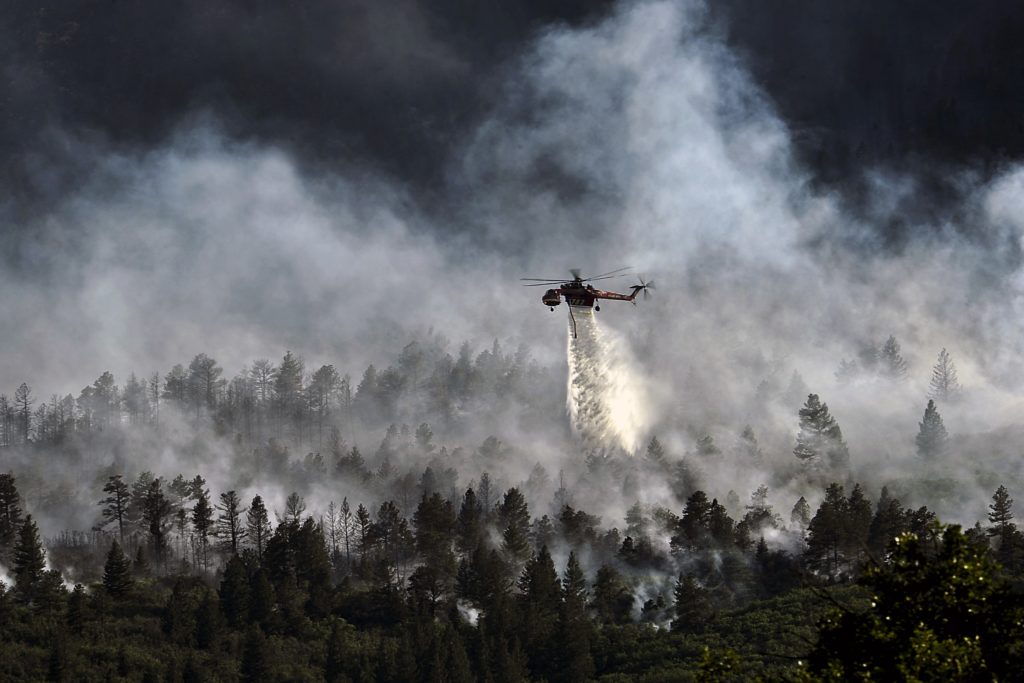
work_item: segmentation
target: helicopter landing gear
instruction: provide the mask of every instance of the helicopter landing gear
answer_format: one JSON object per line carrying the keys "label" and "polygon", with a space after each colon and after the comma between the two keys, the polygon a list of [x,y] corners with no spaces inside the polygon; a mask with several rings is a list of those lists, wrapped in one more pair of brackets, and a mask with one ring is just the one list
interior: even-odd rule
{"label": "helicopter landing gear", "polygon": [[601,310],[599,305],[596,305],[594,310],[599,312]]}
{"label": "helicopter landing gear", "polygon": [[554,308],[552,307],[550,307],[550,311],[553,312],[554,312]]}

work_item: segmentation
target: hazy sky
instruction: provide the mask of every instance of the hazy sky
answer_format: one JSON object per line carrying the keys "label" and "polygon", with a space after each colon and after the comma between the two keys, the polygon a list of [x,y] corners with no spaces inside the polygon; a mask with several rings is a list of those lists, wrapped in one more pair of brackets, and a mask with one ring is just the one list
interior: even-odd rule
{"label": "hazy sky", "polygon": [[62,3],[54,7],[13,0],[0,21],[4,84],[0,218],[3,222],[0,385],[6,393],[26,379],[40,392],[75,391],[106,369],[147,374],[207,351],[233,372],[256,356],[278,357],[287,348],[353,372],[400,347],[411,330],[441,329],[454,340],[528,339],[542,358],[560,358],[563,328],[515,278],[632,265],[660,281],[660,297],[649,307],[608,307],[607,320],[683,377],[694,367],[722,367],[746,388],[765,361],[736,364],[735,355],[786,358],[812,379],[829,382],[836,362],[865,342],[896,334],[922,370],[943,345],[956,350],[965,374],[1013,391],[1020,373],[1016,324],[1020,257],[1016,154],[1024,148],[1002,121],[1024,107],[1013,71],[1002,66],[1016,47],[1005,38],[1024,16],[1017,4],[996,2],[964,19],[960,3],[824,3],[679,2],[310,2]]}

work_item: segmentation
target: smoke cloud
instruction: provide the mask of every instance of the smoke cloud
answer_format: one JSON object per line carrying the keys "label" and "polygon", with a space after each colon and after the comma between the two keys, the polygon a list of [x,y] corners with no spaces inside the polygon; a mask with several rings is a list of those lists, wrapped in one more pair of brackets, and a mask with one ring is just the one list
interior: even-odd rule
{"label": "smoke cloud", "polygon": [[[445,151],[444,180],[428,202],[394,174],[342,154],[312,169],[287,144],[239,138],[218,111],[176,120],[173,134],[150,146],[125,148],[65,129],[58,136],[66,157],[88,161],[89,176],[26,217],[5,244],[16,265],[2,271],[0,384],[7,391],[28,380],[42,393],[75,392],[104,370],[145,375],[205,351],[233,373],[257,357],[277,357],[287,348],[357,375],[367,363],[393,358],[412,334],[433,329],[454,340],[526,342],[540,361],[569,374],[570,415],[582,437],[636,453],[656,433],[676,458],[694,452],[699,437],[712,435],[723,455],[702,465],[708,490],[743,494],[766,482],[778,507],[787,511],[800,491],[793,454],[797,410],[811,391],[827,402],[851,448],[851,479],[898,486],[905,503],[926,502],[946,519],[973,521],[985,511],[963,508],[967,501],[985,501],[997,481],[1024,496],[1016,424],[1024,378],[1021,335],[1021,170],[1010,166],[989,181],[965,168],[948,171],[961,199],[949,219],[915,223],[924,212],[905,211],[920,195],[916,177],[871,169],[863,208],[852,212],[843,198],[818,184],[795,150],[794,134],[718,28],[706,5],[695,0],[619,2],[608,16],[580,25],[549,25],[505,62],[486,107]],[[532,291],[516,287],[519,276],[556,275],[576,266],[593,273],[627,264],[659,282],[657,297],[636,307],[608,304],[599,327],[588,318],[562,366],[561,319],[544,311]],[[926,400],[931,366],[941,348],[950,350],[968,390],[960,404],[939,406],[957,448],[930,472],[915,458],[913,440]],[[840,362],[891,336],[898,338],[910,372],[902,383],[864,374],[851,383],[835,377]],[[552,472],[579,458],[558,439],[519,436]],[[762,465],[737,469],[733,445],[745,425],[752,426],[765,453]],[[909,239],[896,250],[878,239],[878,225],[905,219]],[[438,47],[430,63],[459,74],[459,60]],[[598,511],[612,521],[633,501],[625,494]],[[595,380],[604,383],[602,406],[586,413]],[[955,481],[946,498],[927,499],[939,479]],[[533,466],[532,458],[501,476],[513,484]],[[664,485],[649,481],[639,496],[662,499]]]}

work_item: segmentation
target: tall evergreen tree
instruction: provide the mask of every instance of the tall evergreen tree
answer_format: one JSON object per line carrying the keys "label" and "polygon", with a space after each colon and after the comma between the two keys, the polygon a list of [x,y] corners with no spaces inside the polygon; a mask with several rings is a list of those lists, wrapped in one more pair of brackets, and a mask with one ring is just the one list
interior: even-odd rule
{"label": "tall evergreen tree", "polygon": [[992,497],[992,502],[989,508],[988,518],[991,526],[987,530],[988,535],[996,540],[997,546],[996,550],[997,558],[1008,570],[1013,571],[1017,563],[1019,539],[1020,535],[1013,521],[1014,517],[1012,509],[1013,503],[1005,486],[1000,485]]}
{"label": "tall evergreen tree", "polygon": [[14,406],[18,428],[18,433],[21,443],[28,443],[30,439],[31,429],[31,407],[34,401],[31,396],[31,390],[27,384],[23,382],[17,389],[14,396]]}
{"label": "tall evergreen tree", "polygon": [[790,521],[802,530],[807,529],[811,520],[811,513],[809,505],[804,496],[801,496],[793,507],[790,517]]}
{"label": "tall evergreen tree", "polygon": [[0,559],[7,558],[13,549],[18,533],[23,524],[22,515],[21,498],[17,488],[15,478],[12,473],[0,473]]}
{"label": "tall evergreen tree", "polygon": [[897,381],[903,381],[907,375],[908,365],[901,355],[901,348],[894,335],[890,335],[879,351],[878,364],[879,369],[882,375],[890,379]]}
{"label": "tall evergreen tree", "polygon": [[254,625],[249,628],[243,643],[239,672],[241,681],[245,683],[261,683],[269,679],[271,668],[267,659],[266,648],[266,640],[260,628]]}
{"label": "tall evergreen tree", "polygon": [[258,559],[262,561],[264,550],[271,533],[269,515],[261,497],[257,494],[253,499],[248,511],[246,519],[246,536],[256,551]]}
{"label": "tall evergreen tree", "polygon": [[103,526],[110,524],[116,524],[120,542],[124,544],[124,535],[126,526],[129,520],[130,491],[128,485],[123,479],[121,475],[111,475],[103,487],[103,492],[109,495],[98,503],[102,506],[101,514],[104,521]]}
{"label": "tall evergreen tree", "polygon": [[38,531],[31,515],[27,515],[19,531],[18,540],[14,549],[14,587],[15,595],[23,602],[33,604],[40,596],[45,570],[45,555]]}
{"label": "tall evergreen tree", "polygon": [[530,517],[527,502],[517,487],[513,487],[506,492],[499,508],[499,517],[502,527],[503,548],[515,562],[521,562],[529,556],[530,550],[529,534],[530,530]]}
{"label": "tall evergreen tree", "polygon": [[808,528],[807,549],[805,557],[811,568],[824,573],[834,578],[845,565],[848,533],[847,525],[848,502],[842,485],[833,483],[828,486],[824,500],[818,509]]}
{"label": "tall evergreen tree", "polygon": [[926,460],[933,460],[945,454],[948,448],[948,434],[945,428],[941,417],[937,410],[934,400],[929,399],[922,422],[919,423],[919,432],[916,438],[917,452],[919,457]]}
{"label": "tall evergreen tree", "polygon": [[173,511],[173,507],[163,494],[161,479],[153,479],[146,488],[142,504],[142,521],[148,533],[153,556],[157,562],[164,562],[167,544],[167,534],[169,527],[168,519]]}
{"label": "tall evergreen tree", "polygon": [[209,503],[208,495],[205,491],[201,491],[192,512],[192,522],[198,541],[199,563],[204,569],[208,568],[209,562],[208,554],[209,536],[213,528],[213,509]]}
{"label": "tall evergreen tree", "polygon": [[560,679],[569,683],[583,683],[592,679],[595,672],[595,667],[591,653],[591,625],[586,613],[587,601],[587,584],[585,575],[574,552],[570,552],[565,571],[562,577],[562,599],[559,617],[558,638],[561,645],[561,674]]}
{"label": "tall evergreen tree", "polygon": [[128,560],[125,556],[119,543],[116,539],[108,552],[104,567],[103,580],[104,589],[108,594],[117,599],[123,598],[129,591],[133,582]]}
{"label": "tall evergreen tree", "polygon": [[929,390],[929,397],[945,404],[958,399],[962,390],[958,380],[956,367],[948,351],[944,347],[939,354],[936,363],[933,367]]}
{"label": "tall evergreen tree", "polygon": [[799,410],[800,429],[794,454],[805,467],[815,468],[823,464],[835,469],[844,469],[848,466],[849,454],[839,426],[829,412],[827,404],[822,403],[817,394],[810,394],[803,408]]}
{"label": "tall evergreen tree", "polygon": [[671,624],[671,629],[676,632],[687,633],[701,632],[709,623],[713,614],[713,609],[706,590],[698,584],[691,574],[680,574],[676,583],[674,591],[674,604],[676,617]]}
{"label": "tall evergreen tree", "polygon": [[246,530],[242,523],[241,516],[245,511],[241,507],[241,501],[234,489],[220,494],[220,502],[216,507],[218,514],[216,520],[216,534],[221,540],[221,547],[234,556],[238,553],[240,544],[245,535]]}

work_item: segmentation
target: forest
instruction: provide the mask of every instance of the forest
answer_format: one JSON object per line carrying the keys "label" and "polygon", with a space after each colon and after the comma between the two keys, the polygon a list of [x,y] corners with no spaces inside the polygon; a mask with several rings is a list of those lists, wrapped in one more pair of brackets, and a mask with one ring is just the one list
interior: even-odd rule
{"label": "forest", "polygon": [[[721,468],[761,468],[767,455],[748,425],[732,447],[700,432],[686,454],[676,454],[653,434],[638,454],[588,452],[564,430],[565,407],[552,398],[558,372],[533,360],[525,346],[509,352],[498,342],[477,352],[466,342],[453,355],[446,340],[432,333],[408,344],[387,368],[367,367],[357,383],[328,364],[311,370],[297,354],[255,361],[232,378],[207,354],[144,379],[132,375],[120,386],[108,371],[78,394],[37,401],[27,383],[0,399],[0,562],[5,570],[0,597],[0,679],[66,681],[454,681],[985,680],[1012,677],[1021,660],[1023,543],[1006,486],[993,488],[986,518],[969,527],[943,523],[926,504],[905,505],[897,492],[856,481],[840,426],[818,394],[809,393],[793,412],[795,484],[771,479],[751,491],[722,490]],[[928,403],[915,440],[919,462],[940,461],[955,448],[936,406],[955,403],[961,390],[950,355],[943,349],[933,370]],[[871,371],[897,382],[908,371],[894,337],[837,368],[837,382]],[[545,455],[544,433],[569,453],[562,461]],[[661,482],[668,494],[655,497],[651,482]],[[480,432],[502,423],[501,437]]]}

